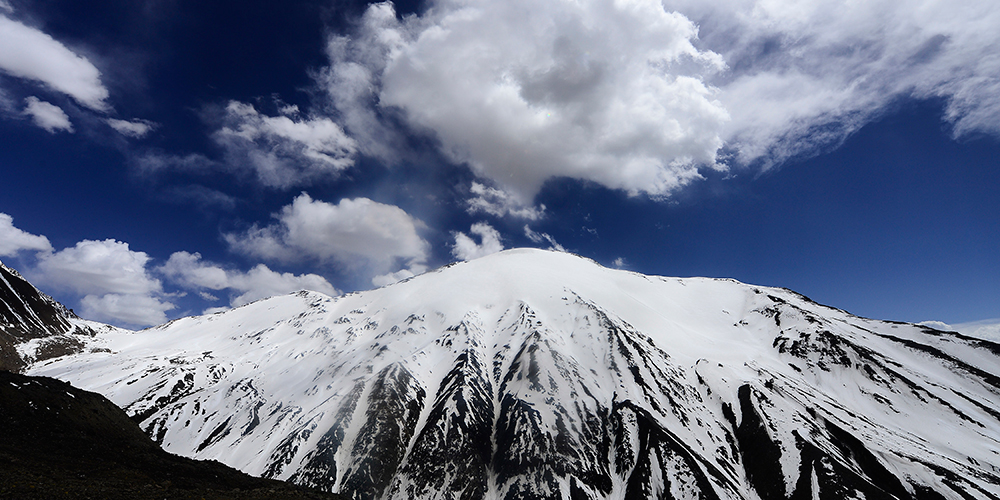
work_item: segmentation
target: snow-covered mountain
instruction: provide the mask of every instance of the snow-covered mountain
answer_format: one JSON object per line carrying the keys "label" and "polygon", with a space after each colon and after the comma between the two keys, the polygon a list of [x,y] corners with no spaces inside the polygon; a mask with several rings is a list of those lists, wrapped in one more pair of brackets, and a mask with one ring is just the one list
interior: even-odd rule
{"label": "snow-covered mountain", "polygon": [[87,338],[80,352],[30,365],[27,374],[52,376],[104,395],[128,411],[167,451],[203,459],[213,458],[251,474],[317,486],[355,498],[503,498],[910,499],[1000,499],[1000,344],[914,325],[870,320],[817,304],[794,292],[717,279],[655,277],[604,268],[579,256],[534,250],[514,250],[447,267],[380,289],[333,298],[311,291],[264,300],[223,313],[182,319],[141,332],[107,331]]}

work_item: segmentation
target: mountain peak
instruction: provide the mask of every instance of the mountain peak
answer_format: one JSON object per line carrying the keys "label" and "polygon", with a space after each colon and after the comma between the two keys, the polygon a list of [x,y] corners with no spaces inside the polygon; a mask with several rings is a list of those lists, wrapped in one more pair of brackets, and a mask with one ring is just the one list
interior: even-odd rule
{"label": "mountain peak", "polygon": [[989,466],[1000,454],[1000,345],[919,326],[869,320],[814,303],[791,291],[707,278],[667,278],[609,269],[569,253],[516,249],[445,267],[384,288],[334,297],[309,292],[271,298],[215,315],[187,318],[140,332],[95,335],[81,352],[32,365],[28,372],[60,378],[103,394],[122,407],[166,450],[191,457],[216,459],[251,474],[287,480],[356,498],[726,498],[738,499],[818,498],[1000,498],[1000,472]]}

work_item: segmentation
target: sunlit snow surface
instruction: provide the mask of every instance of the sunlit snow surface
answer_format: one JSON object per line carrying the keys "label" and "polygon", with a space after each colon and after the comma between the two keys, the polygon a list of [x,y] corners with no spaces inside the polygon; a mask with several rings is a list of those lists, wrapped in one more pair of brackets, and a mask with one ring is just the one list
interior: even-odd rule
{"label": "sunlit snow surface", "polygon": [[170,452],[202,459],[215,459],[255,475],[287,479],[363,498],[1000,498],[1000,345],[914,325],[869,320],[814,303],[788,290],[749,286],[730,280],[655,277],[604,268],[579,256],[534,250],[513,250],[444,268],[388,287],[334,298],[310,291],[264,300],[222,313],[183,319],[140,332],[104,332],[88,340],[85,352],[33,365],[28,374],[52,376],[103,394],[141,420],[141,426]]}

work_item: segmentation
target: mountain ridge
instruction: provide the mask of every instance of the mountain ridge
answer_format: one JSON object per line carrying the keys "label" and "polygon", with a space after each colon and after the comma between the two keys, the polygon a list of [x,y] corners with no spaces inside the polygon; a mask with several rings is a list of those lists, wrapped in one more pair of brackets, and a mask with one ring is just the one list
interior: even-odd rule
{"label": "mountain ridge", "polygon": [[91,337],[97,334],[97,330],[114,328],[81,319],[71,310],[33,286],[17,271],[0,262],[0,370],[20,371],[32,362],[57,357],[78,351],[83,345],[82,337]]}
{"label": "mountain ridge", "polygon": [[1000,422],[999,345],[915,325],[868,320],[815,303],[794,292],[707,278],[662,278],[608,269],[573,255],[520,249],[450,266],[384,288],[332,298],[312,291],[272,298],[214,315],[186,318],[140,332],[110,332],[90,338],[81,352],[32,364],[28,373],[55,376],[104,394],[128,411],[160,445],[185,456],[217,459],[252,474],[284,479],[359,498],[841,498],[860,493],[867,498],[1000,498]]}

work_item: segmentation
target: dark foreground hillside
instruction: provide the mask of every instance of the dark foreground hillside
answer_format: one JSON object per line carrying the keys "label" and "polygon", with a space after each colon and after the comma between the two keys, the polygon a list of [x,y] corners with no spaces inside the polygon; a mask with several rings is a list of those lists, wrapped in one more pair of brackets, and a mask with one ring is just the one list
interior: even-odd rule
{"label": "dark foreground hillside", "polygon": [[0,499],[54,499],[58,498],[99,499],[339,499],[337,495],[308,490],[283,482],[252,477],[213,461],[197,461],[169,454],[158,447],[117,407],[102,396],[75,388],[67,383],[44,377],[29,377],[0,370]]}

